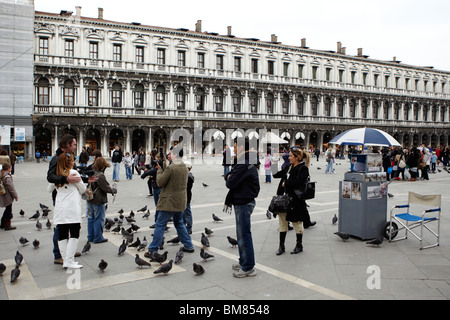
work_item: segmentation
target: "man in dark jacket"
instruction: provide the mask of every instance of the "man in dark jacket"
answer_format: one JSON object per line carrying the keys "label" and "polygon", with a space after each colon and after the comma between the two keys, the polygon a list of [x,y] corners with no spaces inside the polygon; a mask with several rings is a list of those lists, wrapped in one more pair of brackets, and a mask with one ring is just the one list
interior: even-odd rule
{"label": "man in dark jacket", "polygon": [[251,229],[251,221],[250,217],[255,207],[255,198],[258,196],[260,189],[257,165],[258,165],[258,160],[256,151],[250,149],[251,142],[247,137],[243,143],[242,139],[238,138],[238,140],[235,144],[236,163],[230,172],[226,177],[226,186],[230,190],[227,196],[226,203],[234,205],[236,224],[236,230],[239,253],[239,263],[232,266],[233,269],[238,271],[233,273],[235,277],[240,278],[257,275],[254,267],[255,261]]}
{"label": "man in dark jacket", "polygon": [[79,156],[79,166],[82,167],[86,167],[89,160],[89,154],[87,152],[85,146],[84,148],[83,146],[82,151]]}
{"label": "man in dark jacket", "polygon": [[123,158],[123,154],[119,146],[120,145],[115,145],[115,148],[112,153],[111,159],[113,166],[113,178],[112,178],[114,182],[119,182],[120,179],[119,178],[120,164]]}

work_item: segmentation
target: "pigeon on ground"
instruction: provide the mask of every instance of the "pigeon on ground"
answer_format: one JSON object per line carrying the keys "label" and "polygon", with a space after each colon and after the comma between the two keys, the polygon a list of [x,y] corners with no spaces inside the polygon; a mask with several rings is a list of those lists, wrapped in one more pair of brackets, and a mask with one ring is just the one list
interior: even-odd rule
{"label": "pigeon on ground", "polygon": [[37,249],[39,247],[40,243],[36,238],[32,243],[35,249]]}
{"label": "pigeon on ground", "polygon": [[1,263],[0,264],[0,276],[6,271],[6,267],[5,264]]}
{"label": "pigeon on ground", "polygon": [[20,216],[24,217],[25,213],[25,212],[21,209],[19,213],[20,215]]}
{"label": "pigeon on ground", "polygon": [[136,211],[139,212],[145,212],[147,209],[147,205],[144,206],[144,207]]}
{"label": "pigeon on ground", "polygon": [[349,239],[350,235],[348,233],[338,232],[333,233],[337,235],[343,240],[344,240],[344,241]]}
{"label": "pigeon on ground", "polygon": [[36,227],[38,231],[42,230],[42,224],[38,221],[40,220],[37,220],[36,225]]}
{"label": "pigeon on ground", "polygon": [[335,214],[332,219],[332,224],[336,224],[336,223],[338,220],[337,215]]}
{"label": "pigeon on ground", "polygon": [[167,275],[168,273],[172,268],[173,260],[170,260],[168,263],[161,265],[158,269],[154,271],[154,274],[163,273],[165,274],[163,275]]}
{"label": "pigeon on ground", "polygon": [[14,269],[11,270],[11,279],[10,283],[15,283],[18,278],[20,274],[20,272],[19,265],[16,265]]}
{"label": "pigeon on ground", "polygon": [[321,167],[317,167],[317,170],[321,170]]}
{"label": "pigeon on ground", "polygon": [[40,217],[40,213],[38,209],[35,214],[29,218],[29,220],[34,219],[36,219]]}
{"label": "pigeon on ground", "polygon": [[88,241],[87,241],[83,248],[81,253],[85,253],[89,252],[89,251],[91,248],[91,243]]}
{"label": "pigeon on ground", "polygon": [[106,224],[105,222],[104,229],[107,233],[108,232],[109,232],[112,226],[112,224],[107,222]]}
{"label": "pigeon on ground", "polygon": [[127,243],[124,239],[123,241],[119,248],[118,253],[119,256],[123,254],[126,250],[127,246]]}
{"label": "pigeon on ground", "polygon": [[107,268],[108,264],[107,262],[102,259],[101,260],[98,266],[98,268],[102,271],[100,272],[104,273],[104,270]]}
{"label": "pigeon on ground", "polygon": [[393,194],[389,193],[387,193],[387,194],[389,198],[393,198],[395,196]]}
{"label": "pigeon on ground", "polygon": [[212,217],[215,222],[222,221],[224,221],[222,219],[218,217],[217,217],[213,212]]}
{"label": "pigeon on ground", "polygon": [[383,237],[379,237],[381,238],[377,238],[367,242],[365,243],[373,246],[380,246],[383,242]]}
{"label": "pigeon on ground", "polygon": [[214,258],[214,255],[212,255],[207,252],[202,248],[201,247],[200,255],[203,260],[203,262],[205,262],[210,258]]}
{"label": "pigeon on ground", "polygon": [[266,217],[269,219],[273,218],[272,217],[272,215],[270,211],[268,209],[266,212]]}
{"label": "pigeon on ground", "polygon": [[125,219],[126,219],[128,223],[136,222],[135,218],[134,220],[133,217],[127,216],[129,217],[125,217]]}
{"label": "pigeon on ground", "polygon": [[140,228],[140,227],[132,223],[131,226],[131,228],[133,232],[137,232]]}
{"label": "pigeon on ground", "polygon": [[167,259],[168,251],[166,251],[162,254],[158,254],[160,253],[154,252],[152,254],[152,258],[151,256],[150,262],[157,262],[161,264]]}
{"label": "pigeon on ground", "polygon": [[48,213],[52,210],[47,209],[43,209],[43,212],[42,217],[47,217],[48,215]]}
{"label": "pigeon on ground", "polygon": [[49,230],[50,229],[52,225],[52,224],[49,219],[47,219],[46,226]]}
{"label": "pigeon on ground", "polygon": [[145,266],[151,267],[151,264],[143,259],[138,256],[140,255],[136,254],[135,257],[135,263],[139,266],[137,267],[141,269],[144,265]]}
{"label": "pigeon on ground", "polygon": [[43,209],[49,209],[49,207],[41,203],[39,203],[40,208]]}
{"label": "pigeon on ground", "polygon": [[201,238],[201,242],[204,247],[210,247],[210,244],[208,238],[204,235],[206,234],[202,233]]}
{"label": "pigeon on ground", "polygon": [[124,211],[122,208],[117,212],[120,214],[122,214]]}
{"label": "pigeon on ground", "polygon": [[195,272],[196,276],[203,274],[205,272],[204,268],[200,265],[195,263],[193,263],[193,271]]}
{"label": "pigeon on ground", "polygon": [[20,237],[19,242],[24,246],[28,244],[29,240],[23,237]]}
{"label": "pigeon on ground", "polygon": [[138,236],[136,240],[136,241],[130,244],[128,247],[138,248],[141,243],[140,239],[139,238]]}
{"label": "pigeon on ground", "polygon": [[238,241],[235,239],[229,236],[227,236],[228,242],[233,246],[231,247],[236,247],[234,246],[238,245]]}
{"label": "pigeon on ground", "polygon": [[132,234],[126,230],[122,227],[121,228],[121,235],[125,238],[127,238],[131,236]]}
{"label": "pigeon on ground", "polygon": [[171,243],[174,244],[174,245],[179,243],[180,241],[179,237],[177,236],[167,241],[167,243]]}
{"label": "pigeon on ground", "polygon": [[146,238],[144,235],[144,237],[137,249],[137,251],[140,251],[146,248],[148,243]]}
{"label": "pigeon on ground", "polygon": [[203,183],[202,184],[204,187],[208,187],[210,185]]}
{"label": "pigeon on ground", "polygon": [[130,218],[134,218],[135,217],[135,213],[133,211],[132,209],[128,217]]}
{"label": "pigeon on ground", "polygon": [[20,265],[23,260],[23,255],[18,251],[16,251],[16,254],[14,260],[15,258],[16,265]]}
{"label": "pigeon on ground", "polygon": [[110,231],[114,233],[118,233],[122,230],[121,229],[120,225],[118,225],[113,229]]}
{"label": "pigeon on ground", "polygon": [[148,219],[150,215],[150,211],[148,209],[147,212],[142,216],[143,220],[144,218],[147,219]]}
{"label": "pigeon on ground", "polygon": [[212,235],[213,231],[212,230],[207,228],[206,226],[205,228],[205,234],[208,236]]}
{"label": "pigeon on ground", "polygon": [[175,260],[175,264],[177,264],[181,262],[184,256],[184,253],[182,248],[180,248],[178,252],[176,254]]}

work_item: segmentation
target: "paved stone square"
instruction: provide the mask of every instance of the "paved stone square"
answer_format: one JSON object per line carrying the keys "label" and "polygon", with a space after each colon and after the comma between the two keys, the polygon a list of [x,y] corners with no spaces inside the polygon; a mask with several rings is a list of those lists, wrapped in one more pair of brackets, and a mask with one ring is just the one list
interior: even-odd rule
{"label": "paved stone square", "polygon": [[[236,237],[234,216],[222,212],[226,191],[221,163],[199,164],[192,160],[195,180],[191,205],[194,219],[192,238],[195,246],[195,253],[185,253],[183,261],[166,276],[153,274],[160,264],[153,262],[150,268],[138,269],[134,261],[136,249],[128,248],[123,256],[116,255],[122,239],[120,234],[104,233],[109,242],[102,244],[93,244],[90,252],[75,259],[85,266],[79,271],[64,271],[61,265],[53,265],[52,242],[53,228],[47,229],[43,218],[44,229],[40,231],[36,229],[34,220],[28,220],[39,208],[39,202],[52,207],[50,194],[46,192],[48,163],[17,163],[14,182],[19,194],[19,202],[13,204],[13,225],[18,228],[13,231],[0,230],[0,259],[7,267],[0,282],[0,300],[33,299],[93,299],[226,300],[287,300],[310,299],[332,300],[349,299],[450,299],[450,222],[449,217],[450,195],[448,191],[450,176],[446,171],[430,174],[430,180],[413,182],[393,181],[389,186],[389,192],[395,196],[388,199],[388,211],[393,205],[406,203],[408,190],[423,194],[442,193],[441,246],[420,251],[418,241],[412,236],[406,240],[392,243],[386,241],[379,247],[368,246],[366,242],[353,237],[344,242],[334,234],[338,229],[338,224],[332,225],[332,217],[338,213],[339,197],[339,182],[349,168],[349,160],[337,160],[334,174],[324,174],[326,162],[322,157],[318,162],[312,158],[310,170],[312,180],[317,182],[316,198],[308,201],[311,218],[317,222],[316,226],[306,229],[303,239],[304,251],[296,255],[288,254],[295,246],[295,232],[289,230],[286,241],[286,254],[275,256],[278,245],[278,219],[267,219],[266,210],[279,182],[273,178],[271,184],[264,184],[264,169],[260,174],[261,189],[252,218],[252,229],[256,259],[257,277],[238,279],[233,277],[231,266],[238,258],[238,249],[230,246],[226,236]],[[132,209],[136,214],[136,223],[140,228],[134,237],[151,239],[153,230],[148,227],[154,223],[154,201],[148,194],[147,183],[136,174],[131,181],[125,180],[125,171],[122,166],[115,203],[110,196],[107,217],[115,218],[122,207],[127,216]],[[211,246],[206,250],[215,257],[205,263],[200,256],[200,237],[206,226],[215,232],[209,239]],[[19,280],[11,286],[10,275],[17,249],[24,255]],[[168,251],[169,259],[173,259],[180,246],[165,243],[164,250]],[[202,265],[207,272],[196,277],[191,267],[194,262]],[[86,240],[86,219],[84,217],[79,248],[80,252]],[[135,212],[147,204],[152,214],[148,220],[142,218],[143,213]],[[102,258],[110,264],[104,273],[99,273],[98,264]],[[172,226],[165,234],[166,241],[176,236],[176,230]],[[26,237],[31,243],[23,246],[18,242],[21,236]],[[222,218],[222,222],[212,222],[212,212]],[[112,167],[106,170],[107,181],[112,181]],[[31,242],[36,238],[40,241],[39,249],[34,249]],[[20,209],[25,211],[24,218],[19,215]],[[138,253],[143,258],[144,250]],[[51,222],[53,212],[48,215]]]}

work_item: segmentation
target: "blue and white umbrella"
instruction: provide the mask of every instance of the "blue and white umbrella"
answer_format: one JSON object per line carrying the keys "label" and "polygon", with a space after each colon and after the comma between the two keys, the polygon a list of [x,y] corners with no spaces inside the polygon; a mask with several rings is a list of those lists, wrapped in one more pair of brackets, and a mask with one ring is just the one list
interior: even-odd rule
{"label": "blue and white umbrella", "polygon": [[387,133],[381,130],[369,128],[359,128],[346,131],[340,134],[334,138],[329,142],[330,144],[345,145],[352,145],[375,146],[401,146],[399,142]]}

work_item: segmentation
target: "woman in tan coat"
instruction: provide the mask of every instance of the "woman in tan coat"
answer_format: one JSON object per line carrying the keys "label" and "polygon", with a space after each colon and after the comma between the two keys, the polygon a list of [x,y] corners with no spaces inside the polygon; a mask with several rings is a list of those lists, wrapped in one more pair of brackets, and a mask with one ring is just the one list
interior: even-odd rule
{"label": "woman in tan coat", "polygon": [[0,196],[0,207],[5,207],[5,210],[1,219],[1,223],[0,228],[4,228],[4,230],[13,230],[17,228],[12,226],[11,225],[11,219],[13,218],[12,211],[12,204],[14,200],[18,201],[18,195],[16,191],[13,183],[13,179],[11,175],[11,165],[8,163],[4,163],[1,171],[0,172],[0,179],[2,180],[5,190],[5,194]]}

